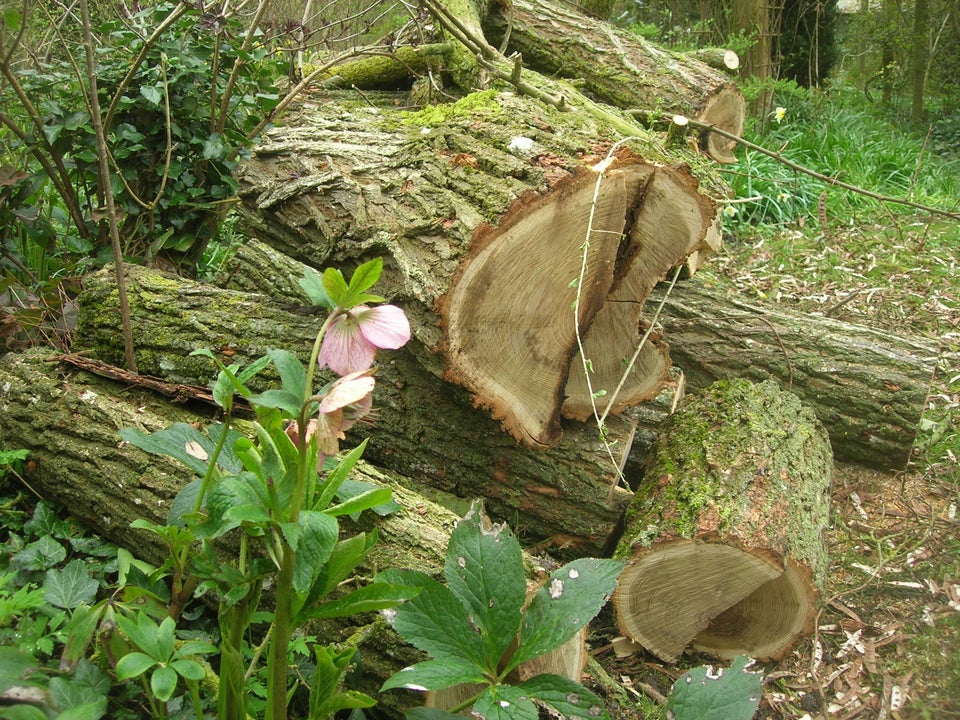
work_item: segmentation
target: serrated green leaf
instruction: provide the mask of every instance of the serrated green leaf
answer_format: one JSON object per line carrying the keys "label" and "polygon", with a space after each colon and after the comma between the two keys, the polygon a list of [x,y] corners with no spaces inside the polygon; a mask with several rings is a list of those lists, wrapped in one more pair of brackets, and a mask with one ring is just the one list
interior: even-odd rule
{"label": "serrated green leaf", "polygon": [[474,664],[463,661],[455,661],[447,659],[424,661],[402,669],[386,680],[380,688],[381,692],[392,689],[400,688],[421,691],[438,690],[461,684],[485,684],[489,682]]}
{"label": "serrated green leaf", "polygon": [[157,664],[157,660],[142,652],[133,652],[125,655],[117,662],[116,671],[118,679],[123,680],[133,678],[142,674],[152,667]]}
{"label": "serrated green leaf", "polygon": [[60,659],[61,668],[68,669],[78,665],[86,653],[103,613],[103,607],[90,607],[82,605],[75,608],[68,623],[64,629],[66,637]]}
{"label": "serrated green leaf", "polygon": [[177,674],[170,666],[162,666],[155,669],[151,675],[150,684],[151,689],[156,698],[162,702],[166,702],[170,700],[176,690],[177,682]]}
{"label": "serrated green leaf", "polygon": [[311,270],[306,270],[304,277],[299,280],[300,286],[314,304],[329,309],[333,308],[334,304],[324,288],[321,275]]}
{"label": "serrated green leaf", "polygon": [[349,285],[349,289],[354,293],[363,293],[377,283],[382,273],[383,259],[378,257],[364,263],[357,267],[353,273]]}
{"label": "serrated green leaf", "polygon": [[293,585],[296,592],[306,597],[336,544],[338,538],[339,526],[335,518],[322,512],[308,510],[300,513],[298,524],[301,530],[295,558]]}
{"label": "serrated green leaf", "polygon": [[320,488],[319,493],[314,502],[313,509],[320,510],[327,508],[335,496],[353,468],[362,456],[369,440],[365,438],[358,446],[352,449],[340,459],[337,465],[327,476]]}
{"label": "serrated green leaf", "polygon": [[[298,357],[286,350],[275,349],[269,351],[268,355],[276,368],[280,376],[282,389],[298,397],[302,400],[306,391],[306,370]],[[299,413],[299,407],[295,415]]]}
{"label": "serrated green leaf", "polygon": [[488,688],[474,703],[473,712],[478,714],[486,720],[538,720],[539,714],[535,705],[529,697],[521,690],[516,687],[507,685],[497,685]]}
{"label": "serrated green leaf", "polygon": [[609,720],[609,716],[600,697],[574,680],[553,674],[542,674],[533,677],[516,686],[532,697],[549,705],[564,718],[583,718],[587,720]]}
{"label": "serrated green leaf", "polygon": [[391,500],[392,492],[390,488],[384,487],[373,487],[373,488],[352,497],[338,504],[329,507],[323,512],[335,516],[351,515],[355,516],[365,510],[385,505]]}
{"label": "serrated green leaf", "polygon": [[205,670],[199,663],[193,660],[182,660],[175,660],[170,663],[170,667],[179,675],[189,680],[198,681],[202,680],[205,676]]}
{"label": "serrated green leaf", "polygon": [[99,586],[98,581],[89,575],[85,562],[79,559],[74,559],[61,569],[52,569],[47,571],[43,584],[45,600],[53,605],[66,609],[72,609],[84,605],[92,604],[95,599]]}
{"label": "serrated green leaf", "polygon": [[299,616],[303,619],[346,617],[365,612],[376,611],[394,607],[399,603],[410,599],[416,596],[420,590],[416,588],[380,582],[375,582],[350,592],[344,596],[308,609]]}
{"label": "serrated green leaf", "polygon": [[598,613],[613,592],[624,563],[618,560],[583,558],[574,561],[551,573],[550,577],[531,602],[523,618],[520,644],[510,662],[511,668],[559,647],[569,640]]}
{"label": "serrated green leaf", "polygon": [[497,670],[486,662],[482,641],[479,635],[469,623],[467,609],[447,587],[420,571],[391,569],[382,573],[376,579],[401,585],[421,588],[421,593],[395,610],[384,613],[388,621],[403,639],[438,660],[473,663],[481,673],[485,671],[493,673]]}
{"label": "serrated green leaf", "polygon": [[761,699],[762,673],[746,670],[752,661],[741,655],[732,661],[730,668],[716,670],[708,666],[702,666],[691,670],[675,682],[672,692],[664,709],[664,717],[671,713],[675,720],[750,720],[754,715]]}
{"label": "serrated green leaf", "polygon": [[493,525],[483,514],[479,503],[475,503],[472,509],[457,525],[451,535],[445,561],[445,576],[449,589],[469,610],[472,624],[480,635],[488,665],[495,666],[511,644],[520,628],[522,610],[526,594],[526,585],[520,543],[506,525]]}
{"label": "serrated green leaf", "polygon": [[156,660],[162,660],[167,659],[161,655],[157,640],[158,626],[144,612],[140,612],[132,619],[124,615],[117,615],[117,624],[133,645]]}
{"label": "serrated green leaf", "polygon": [[322,275],[322,283],[325,290],[334,305],[343,307],[343,300],[347,299],[348,291],[348,286],[341,271],[334,268],[326,268]]}

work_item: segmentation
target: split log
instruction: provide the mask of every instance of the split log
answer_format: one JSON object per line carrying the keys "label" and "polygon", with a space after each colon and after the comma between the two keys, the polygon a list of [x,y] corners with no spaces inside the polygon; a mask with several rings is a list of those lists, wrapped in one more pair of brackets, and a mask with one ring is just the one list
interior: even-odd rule
{"label": "split log", "polygon": [[[506,36],[508,50],[519,53],[525,64],[547,75],[557,75],[579,81],[586,92],[611,105],[625,109],[642,109],[654,119],[666,113],[687,115],[738,136],[742,135],[746,107],[743,95],[725,72],[718,71],[695,56],[672,52],[655,46],[639,36],[621,30],[604,21],[586,17],[572,8],[550,0],[513,0],[510,4],[500,5],[486,17],[484,28],[493,45],[499,45]],[[734,142],[704,130],[700,138],[700,147],[713,159],[726,163],[736,162]],[[732,63],[735,55],[726,57]]]}
{"label": "split log", "polygon": [[[668,297],[660,321],[674,363],[684,371],[688,389],[704,388],[716,380],[742,377],[758,382],[772,378],[810,407],[828,430],[836,459],[884,469],[903,469],[911,459],[913,446],[937,363],[938,349],[926,340],[899,337],[889,332],[794,311],[784,306],[757,306],[693,283],[683,283]],[[663,288],[652,294],[650,304],[662,300]]]}
{"label": "split log", "polygon": [[[195,477],[188,468],[168,458],[149,454],[120,440],[119,430],[130,427],[149,433],[175,422],[209,422],[212,407],[177,405],[148,390],[116,382],[57,362],[58,356],[40,348],[20,354],[8,354],[0,360],[0,445],[30,450],[27,478],[31,490],[61,507],[94,532],[154,564],[161,564],[168,553],[159,536],[129,527],[132,521],[141,517],[155,523],[166,524],[168,509],[178,490]],[[341,518],[344,533],[376,530],[379,539],[360,571],[371,575],[379,568],[412,567],[442,579],[447,544],[458,515],[410,490],[399,478],[361,460],[352,471],[353,479],[390,487],[400,509],[384,518],[367,512],[357,523]],[[402,668],[425,658],[402,640],[384,622],[369,615],[319,623],[310,629],[325,642],[342,642],[357,646],[364,665],[360,689],[376,697],[382,681]],[[578,680],[584,661],[585,629],[563,648],[539,660],[552,670]],[[389,717],[402,717],[403,711],[421,700],[410,693],[390,693],[379,696],[378,712]],[[531,580],[544,574],[539,560],[527,557]]]}
{"label": "split log", "polygon": [[667,662],[674,662],[688,646],[727,659],[742,653],[760,659],[780,659],[812,626],[816,600],[827,570],[825,532],[828,525],[832,458],[825,431],[808,408],[770,381],[755,385],[745,380],[717,383],[689,400],[668,422],[648,462],[643,481],[631,503],[616,554],[629,560],[613,600],[620,631]]}
{"label": "split log", "polygon": [[[566,113],[528,98],[490,92],[471,95],[454,104],[407,115],[328,104],[312,108],[287,126],[269,131],[240,176],[241,211],[251,234],[308,265],[347,267],[372,255],[386,255],[388,292],[406,307],[416,336],[448,379],[469,389],[476,404],[488,408],[515,438],[533,447],[549,447],[560,442],[560,417],[584,417],[596,392],[615,388],[622,371],[621,359],[631,357],[638,342],[642,299],[654,282],[699,249],[715,226],[716,207],[685,168],[662,163],[668,158],[652,138],[636,137],[601,174],[596,167],[609,145],[604,127],[589,116]],[[658,393],[668,363],[663,347],[650,342],[616,401],[615,411]],[[577,353],[579,335],[594,366],[590,392]]]}
{"label": "split log", "polygon": [[[351,439],[370,438],[366,456],[380,467],[394,470],[416,482],[465,498],[485,497],[490,514],[509,522],[529,542],[565,548],[565,554],[600,554],[628,501],[629,492],[615,487],[618,467],[625,461],[633,431],[633,420],[614,417],[609,424],[610,440],[619,440],[611,456],[590,425],[564,420],[564,442],[547,450],[528,448],[504,433],[487,412],[475,408],[465,390],[440,380],[435,356],[414,340],[401,350],[384,354],[375,392],[376,425],[360,425],[351,432]],[[306,361],[322,317],[316,308],[292,305],[268,297],[221,289],[138,267],[126,269],[138,366],[142,372],[173,382],[205,386],[215,375],[209,360],[188,355],[197,348],[210,348],[227,362],[249,363],[273,348],[286,348]],[[102,271],[85,279],[73,349],[119,365],[123,357],[116,293],[112,274]]]}

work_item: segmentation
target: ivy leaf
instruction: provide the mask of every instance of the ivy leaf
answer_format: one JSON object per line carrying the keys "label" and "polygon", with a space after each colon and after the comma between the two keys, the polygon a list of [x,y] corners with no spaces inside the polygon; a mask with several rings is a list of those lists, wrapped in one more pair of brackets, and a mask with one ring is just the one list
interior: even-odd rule
{"label": "ivy leaf", "polygon": [[45,535],[25,547],[13,556],[13,560],[18,568],[29,571],[46,570],[55,566],[66,558],[66,551],[64,547],[50,536]]}
{"label": "ivy leaf", "polygon": [[481,639],[469,622],[467,616],[467,610],[457,597],[448,588],[420,571],[390,569],[377,576],[378,580],[422,589],[418,595],[394,610],[384,613],[385,617],[403,639],[438,660],[473,663],[482,671],[495,672],[496,668],[489,668],[485,661]]}
{"label": "ivy leaf", "polygon": [[85,604],[90,605],[95,599],[99,584],[87,571],[86,565],[83,560],[75,559],[59,570],[53,569],[47,571],[43,585],[45,599],[52,605],[66,609],[73,609]]}
{"label": "ivy leaf", "polygon": [[588,558],[582,558],[565,565],[552,573],[548,581],[535,596],[523,617],[520,645],[509,663],[511,669],[526,661],[557,648],[569,640],[598,613],[615,589],[618,577],[624,566],[623,561]]}
{"label": "ivy leaf", "polygon": [[151,104],[158,107],[162,101],[163,95],[159,89],[155,86],[140,86],[140,94]]}
{"label": "ivy leaf", "polygon": [[471,622],[480,634],[488,664],[495,667],[513,641],[520,627],[521,615],[526,593],[526,585],[520,544],[506,525],[493,525],[483,513],[479,503],[475,503],[469,513],[460,520],[451,535],[445,561],[445,575],[448,586],[453,593],[469,610]]}
{"label": "ivy leaf", "polygon": [[447,659],[424,661],[405,668],[396,673],[385,681],[381,687],[381,691],[400,688],[421,691],[438,690],[457,685],[466,684],[485,684],[489,682],[474,664],[463,661],[455,661]]}
{"label": "ivy leaf", "polygon": [[676,681],[664,710],[664,718],[671,715],[676,720],[749,720],[754,716],[761,697],[762,674],[745,669],[753,662],[744,656],[737,656],[728,668],[715,670],[709,666],[694,668]]}
{"label": "ivy leaf", "polygon": [[555,674],[542,674],[533,677],[517,686],[531,696],[550,706],[564,718],[583,718],[587,720],[609,720],[609,716],[603,705],[602,700],[594,693],[575,681]]}

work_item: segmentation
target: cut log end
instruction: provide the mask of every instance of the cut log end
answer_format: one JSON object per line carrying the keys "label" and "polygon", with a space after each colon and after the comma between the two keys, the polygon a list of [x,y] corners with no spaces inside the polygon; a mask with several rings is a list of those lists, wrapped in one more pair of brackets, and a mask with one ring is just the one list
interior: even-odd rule
{"label": "cut log end", "polygon": [[[644,299],[663,276],[700,248],[713,223],[715,207],[686,172],[646,163],[625,152],[602,176],[588,170],[572,176],[544,195],[520,199],[497,227],[481,226],[474,237],[472,250],[442,304],[448,366],[445,378],[469,388],[478,404],[489,408],[515,438],[535,447],[549,447],[560,441],[560,416],[584,421],[597,405],[617,412],[656,395],[665,383],[669,362],[665,344],[650,341],[631,366],[643,326],[641,315]],[[619,392],[613,393],[626,369],[629,373]],[[583,368],[583,358],[589,359],[589,383]]]}
{"label": "cut log end", "polygon": [[832,459],[826,434],[808,409],[774,383],[718,382],[698,396],[691,396],[664,428],[626,515],[617,555],[630,561],[619,582],[613,605],[621,631],[665,661],[673,662],[689,647],[726,659],[742,653],[761,659],[781,658],[810,627],[826,564],[824,533],[828,520]]}
{"label": "cut log end", "polygon": [[720,544],[682,541],[660,545],[634,560],[623,573],[613,601],[620,630],[664,661],[675,662],[689,645],[701,652],[725,659],[741,654],[765,660],[781,658],[811,626],[817,594],[811,584],[809,571],[791,560],[784,569],[771,555]]}
{"label": "cut log end", "polygon": [[[698,116],[698,120],[738,137],[742,137],[745,121],[745,100],[742,92],[733,85],[728,85],[710,97]],[[701,146],[709,156],[720,163],[733,164],[737,162],[735,153],[736,141],[705,129],[700,138]]]}

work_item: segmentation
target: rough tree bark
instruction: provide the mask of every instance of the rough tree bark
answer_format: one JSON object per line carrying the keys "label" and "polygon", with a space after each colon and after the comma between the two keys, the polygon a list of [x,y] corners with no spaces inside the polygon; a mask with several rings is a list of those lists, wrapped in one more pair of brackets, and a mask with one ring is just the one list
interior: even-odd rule
{"label": "rough tree bark", "polygon": [[[414,340],[401,350],[384,353],[375,392],[376,424],[352,429],[351,439],[371,438],[365,457],[380,466],[398,471],[419,483],[466,498],[485,497],[491,514],[508,521],[531,542],[565,548],[567,554],[600,554],[630,495],[626,490],[615,488],[617,468],[624,462],[633,432],[633,420],[615,417],[609,425],[610,441],[619,440],[611,456],[600,441],[595,427],[564,420],[564,442],[547,450],[525,447],[503,432],[487,412],[475,408],[466,391],[442,380],[435,355]],[[318,310],[248,293],[226,290],[131,266],[127,275],[140,371],[174,382],[205,386],[215,374],[208,359],[188,356],[191,351],[204,346],[222,354],[224,360],[246,364],[275,347],[286,348],[306,361],[321,320]],[[79,299],[79,319],[73,349],[115,363],[119,347],[115,290],[108,273],[89,275]]]}
{"label": "rough tree bark", "polygon": [[688,401],[667,423],[627,513],[617,555],[630,559],[613,600],[619,627],[628,636],[667,662],[674,662],[691,643],[697,650],[726,658],[741,654],[763,659],[781,658],[812,627],[816,598],[826,572],[825,530],[828,526],[832,457],[825,431],[808,408],[770,381],[758,385],[739,380],[717,383]]}
{"label": "rough tree bark", "polygon": [[[684,167],[663,163],[667,157],[651,137],[632,139],[600,173],[597,168],[610,147],[604,127],[591,117],[562,112],[524,97],[488,92],[469,96],[453,105],[400,117],[331,105],[311,109],[294,124],[267,134],[240,176],[243,214],[251,233],[283,252],[314,267],[347,266],[374,254],[386,255],[389,292],[403,303],[413,321],[415,337],[436,356],[448,379],[469,389],[478,405],[486,406],[514,437],[533,447],[549,447],[560,442],[560,416],[585,417],[597,391],[613,389],[640,336],[642,299],[656,281],[698,249],[714,228],[715,206]],[[662,346],[649,344],[614,402],[617,410],[658,393],[667,365]],[[594,364],[590,390],[577,357],[579,336]]]}
{"label": "rough tree bark", "polygon": [[[506,38],[508,51],[520,53],[525,65],[543,73],[578,80],[587,93],[615,107],[643,110],[652,118],[667,114],[687,115],[738,136],[742,135],[745,113],[745,98],[729,76],[692,55],[672,52],[655,46],[641,37],[621,30],[604,21],[587,17],[570,7],[548,0],[514,0],[507,5],[498,5],[486,16],[484,27],[493,45],[500,45]],[[718,162],[735,163],[735,142],[703,130],[699,138],[700,148]]]}
{"label": "rough tree bark", "polygon": [[[886,332],[846,322],[801,313],[779,306],[758,307],[693,283],[685,283],[668,298],[660,319],[673,362],[684,371],[688,388],[700,389],[719,379],[745,378],[756,381],[774,379],[812,408],[827,429],[836,459],[884,469],[903,469],[912,457],[912,450],[937,363],[938,349],[925,340],[899,337]],[[650,298],[656,303],[664,292],[659,288]]]}

